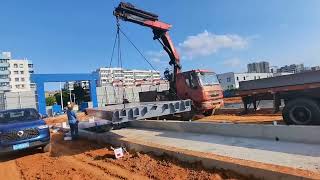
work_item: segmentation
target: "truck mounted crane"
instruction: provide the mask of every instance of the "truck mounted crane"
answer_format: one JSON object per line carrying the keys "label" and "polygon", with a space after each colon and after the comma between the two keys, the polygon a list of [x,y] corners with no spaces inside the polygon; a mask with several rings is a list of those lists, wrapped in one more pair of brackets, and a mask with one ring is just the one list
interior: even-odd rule
{"label": "truck mounted crane", "polygon": [[169,80],[170,88],[168,92],[162,94],[161,99],[166,100],[187,99],[191,99],[193,102],[193,107],[196,112],[205,114],[206,115],[211,115],[214,111],[214,110],[223,106],[223,92],[215,73],[207,70],[192,70],[185,72],[181,71],[182,67],[180,63],[180,58],[168,32],[172,25],[159,21],[158,15],[139,9],[129,3],[121,2],[115,9],[113,13],[117,20],[122,20],[134,23],[151,28],[154,36],[153,39],[159,41],[163,48],[170,58],[169,65],[173,67],[172,74],[167,70],[165,73],[165,77]]}

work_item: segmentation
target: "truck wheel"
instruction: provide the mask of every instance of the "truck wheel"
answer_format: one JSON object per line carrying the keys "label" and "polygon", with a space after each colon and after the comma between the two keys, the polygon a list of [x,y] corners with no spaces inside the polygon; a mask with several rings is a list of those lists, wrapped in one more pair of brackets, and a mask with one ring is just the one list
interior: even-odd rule
{"label": "truck wheel", "polygon": [[208,110],[203,113],[203,115],[208,116],[210,116],[214,115],[215,111],[214,109],[210,109],[212,110]]}
{"label": "truck wheel", "polygon": [[52,151],[51,150],[51,144],[47,144],[47,145],[41,147],[41,151],[44,153]]}
{"label": "truck wheel", "polygon": [[310,99],[304,98],[299,98],[301,99],[297,99],[289,101],[284,108],[282,113],[285,123],[289,125],[291,124],[300,125],[313,125],[320,124],[320,108],[316,101]]}

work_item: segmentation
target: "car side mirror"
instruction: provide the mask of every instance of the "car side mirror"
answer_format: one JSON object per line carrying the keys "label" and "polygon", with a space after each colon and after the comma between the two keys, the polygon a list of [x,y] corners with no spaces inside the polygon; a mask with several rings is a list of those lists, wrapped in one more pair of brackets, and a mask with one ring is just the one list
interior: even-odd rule
{"label": "car side mirror", "polygon": [[39,114],[41,119],[48,118],[48,115],[45,114],[41,115],[43,114]]}

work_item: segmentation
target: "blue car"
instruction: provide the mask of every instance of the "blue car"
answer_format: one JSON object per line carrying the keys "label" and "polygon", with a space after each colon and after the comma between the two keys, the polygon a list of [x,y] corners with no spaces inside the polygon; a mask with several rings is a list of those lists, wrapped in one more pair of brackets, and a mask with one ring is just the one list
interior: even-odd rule
{"label": "blue car", "polygon": [[0,154],[31,148],[41,148],[43,152],[47,152],[50,148],[50,133],[49,129],[44,120],[42,120],[40,115],[37,110],[30,108],[24,109],[16,109],[10,110],[0,111]]}

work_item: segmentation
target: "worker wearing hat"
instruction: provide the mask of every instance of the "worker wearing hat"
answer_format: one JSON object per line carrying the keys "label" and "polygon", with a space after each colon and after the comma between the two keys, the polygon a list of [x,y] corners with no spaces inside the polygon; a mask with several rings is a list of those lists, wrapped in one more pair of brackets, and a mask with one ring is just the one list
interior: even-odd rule
{"label": "worker wearing hat", "polygon": [[76,114],[73,110],[73,105],[72,103],[68,103],[67,109],[67,113],[68,121],[70,126],[71,136],[72,136],[72,140],[74,140],[78,138],[78,126],[79,120],[78,122]]}

